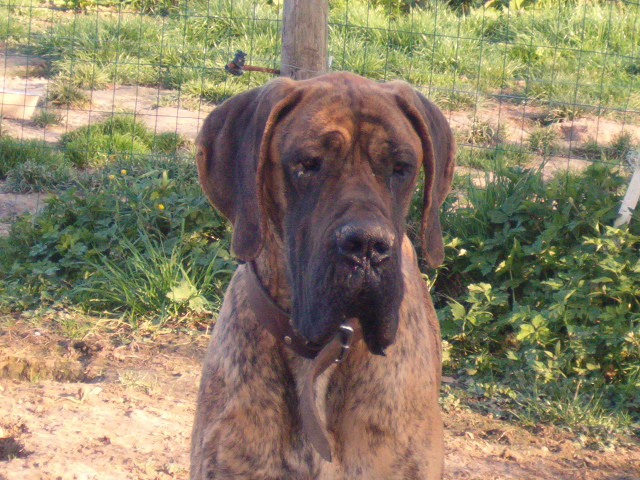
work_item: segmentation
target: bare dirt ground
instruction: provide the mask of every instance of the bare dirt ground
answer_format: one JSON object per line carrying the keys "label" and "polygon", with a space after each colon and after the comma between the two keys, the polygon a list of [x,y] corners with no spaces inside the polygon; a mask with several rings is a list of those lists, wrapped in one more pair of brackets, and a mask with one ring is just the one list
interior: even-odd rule
{"label": "bare dirt ground", "polygon": [[40,95],[37,113],[39,109],[46,108],[57,112],[61,117],[59,124],[40,128],[29,118],[4,118],[2,125],[4,131],[17,138],[42,140],[53,143],[57,142],[64,132],[95,122],[119,112],[135,112],[137,118],[145,122],[148,127],[156,133],[169,132],[178,132],[189,138],[195,138],[200,125],[213,108],[211,104],[201,103],[198,110],[190,110],[176,106],[158,106],[166,95],[175,95],[173,91],[155,87],[117,85],[101,90],[86,91],[90,103],[80,108],[46,106],[47,90],[49,86],[49,78],[38,76],[45,68],[47,62],[39,57],[9,53],[5,56],[0,54],[0,89],[18,92],[28,92]]}
{"label": "bare dirt ground", "polygon": [[[4,480],[187,479],[189,439],[201,362],[207,339],[205,334],[157,334],[152,338],[120,332],[86,333],[81,341],[59,333],[77,325],[77,319],[61,312],[45,320],[0,318],[0,478]],[[451,407],[445,412],[446,434],[446,479],[485,480],[538,480],[640,480],[640,446],[625,446],[606,452],[583,449],[569,434],[552,427],[541,426],[533,432],[508,422],[474,412],[465,407]]]}
{"label": "bare dirt ground", "polygon": [[[78,341],[77,320],[62,312],[45,320],[0,318],[0,480],[187,479],[189,439],[200,367],[206,341],[205,334],[155,334],[153,338],[116,331],[84,334]],[[621,446],[607,453],[584,449],[571,435],[556,428],[541,426],[534,431],[464,408],[450,408],[445,411],[447,459],[445,479],[486,480],[640,480],[640,446]],[[157,107],[162,97],[172,93],[155,87],[115,86],[109,89],[91,92],[91,104],[83,109],[60,109],[61,124],[40,128],[29,119],[2,119],[2,129],[14,137],[58,142],[61,134],[119,111],[134,111],[156,132],[177,131],[191,139],[212,107],[204,104],[198,112],[176,107]],[[522,142],[537,125],[543,110],[524,106],[484,104],[475,114],[478,120],[507,126],[504,133],[508,142]],[[606,143],[622,131],[630,131],[637,142],[640,137],[639,126],[594,117],[556,124],[564,148],[591,139]],[[2,88],[47,94],[48,80],[36,73],[45,67],[37,57],[13,56],[1,58]],[[0,235],[6,235],[14,216],[43,207],[45,194],[0,194]],[[560,155],[548,160],[544,169],[581,168],[589,162]],[[473,124],[474,112],[452,112],[448,115],[454,130],[463,131]]]}

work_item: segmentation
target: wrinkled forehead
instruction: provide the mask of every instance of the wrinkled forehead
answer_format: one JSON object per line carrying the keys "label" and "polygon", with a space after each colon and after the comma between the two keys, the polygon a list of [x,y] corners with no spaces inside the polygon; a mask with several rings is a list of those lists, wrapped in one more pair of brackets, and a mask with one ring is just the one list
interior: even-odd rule
{"label": "wrinkled forehead", "polygon": [[328,88],[316,88],[304,94],[301,100],[288,115],[282,126],[280,138],[278,142],[281,151],[304,149],[308,151],[323,150],[335,150],[345,153],[355,147],[360,147],[364,152],[390,154],[397,150],[406,151],[413,154],[419,159],[422,153],[421,141],[411,123],[393,96],[381,91],[364,89],[336,90]]}

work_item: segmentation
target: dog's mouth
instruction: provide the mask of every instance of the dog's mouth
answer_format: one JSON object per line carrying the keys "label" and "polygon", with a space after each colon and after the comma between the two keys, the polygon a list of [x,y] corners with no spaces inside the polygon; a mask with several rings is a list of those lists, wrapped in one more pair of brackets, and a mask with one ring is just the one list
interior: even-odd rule
{"label": "dog's mouth", "polygon": [[329,342],[337,333],[341,325],[349,318],[357,318],[362,331],[362,336],[371,354],[384,355],[385,349],[394,343],[398,325],[399,309],[403,294],[403,285],[400,270],[399,252],[393,253],[382,268],[363,267],[342,261],[331,262],[324,268],[319,266],[322,262],[311,259],[292,282],[293,291],[292,312],[296,329],[313,345],[321,347]]}

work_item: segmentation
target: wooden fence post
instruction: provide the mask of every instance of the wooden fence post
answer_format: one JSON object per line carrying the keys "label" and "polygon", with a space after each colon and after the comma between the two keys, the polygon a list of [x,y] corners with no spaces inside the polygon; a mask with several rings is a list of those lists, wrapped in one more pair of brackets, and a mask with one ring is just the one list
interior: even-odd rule
{"label": "wooden fence post", "polygon": [[328,28],[327,24],[328,12],[328,0],[284,0],[282,38],[281,75],[300,80],[309,78],[326,72],[328,68],[327,63],[327,44]]}

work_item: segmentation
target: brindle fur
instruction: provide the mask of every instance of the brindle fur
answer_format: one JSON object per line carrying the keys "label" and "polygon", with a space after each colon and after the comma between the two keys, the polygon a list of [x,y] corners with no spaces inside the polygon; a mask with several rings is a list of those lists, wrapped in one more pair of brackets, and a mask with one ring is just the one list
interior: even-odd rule
{"label": "brindle fur", "polygon": [[[333,463],[323,461],[305,437],[297,405],[303,378],[311,363],[283,347],[260,325],[258,314],[247,305],[247,265],[239,266],[229,286],[206,354],[192,435],[191,479],[282,480],[417,480],[442,478],[443,465],[443,433],[438,401],[441,365],[440,333],[432,302],[418,267],[414,249],[404,232],[404,218],[415,180],[393,199],[383,188],[371,198],[387,203],[378,207],[395,232],[401,285],[394,344],[384,346],[385,356],[372,355],[378,346],[359,341],[344,362],[324,372],[316,383],[316,397],[332,443]],[[292,308],[291,262],[297,260],[287,235],[295,198],[276,160],[260,166],[262,157],[277,158],[287,138],[302,144],[310,132],[296,131],[295,117],[312,108],[315,95],[327,95],[327,86],[353,95],[371,90],[377,95],[390,95],[398,101],[396,109],[388,102],[379,104],[389,110],[382,113],[414,133],[396,133],[417,148],[426,171],[423,245],[429,264],[436,265],[442,257],[442,242],[437,212],[451,184],[454,144],[448,125],[437,108],[400,81],[382,86],[351,74],[337,73],[298,83],[281,79],[224,103],[206,120],[198,140],[198,169],[203,188],[213,204],[234,223],[233,251],[241,260],[255,260],[259,277],[278,304],[287,309]],[[332,215],[331,205],[311,209],[310,215]],[[313,120],[342,126],[339,115]],[[427,128],[416,125],[415,112],[419,114]],[[334,326],[328,322],[317,328],[331,332]],[[367,169],[367,164],[354,162],[350,168]],[[369,103],[377,101],[363,94]],[[368,134],[352,130],[352,135]]]}

